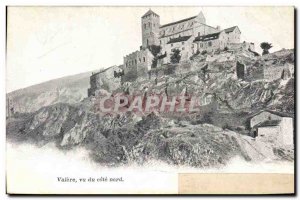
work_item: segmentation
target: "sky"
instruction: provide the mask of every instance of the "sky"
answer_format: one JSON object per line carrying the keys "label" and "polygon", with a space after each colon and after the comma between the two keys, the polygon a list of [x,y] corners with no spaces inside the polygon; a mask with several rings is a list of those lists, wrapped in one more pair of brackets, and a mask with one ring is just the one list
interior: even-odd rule
{"label": "sky", "polygon": [[215,27],[219,25],[222,29],[237,25],[241,31],[241,41],[254,42],[256,51],[261,53],[260,42],[269,42],[273,44],[272,52],[283,48],[290,49],[294,47],[294,7],[152,7],[78,7],[9,7],[7,22],[7,51],[6,74],[6,90],[9,92],[53,79],[94,70],[98,70],[123,63],[123,57],[128,54],[139,49],[142,42],[141,29],[141,17],[150,8],[159,15],[161,25],[178,20],[196,15],[202,10],[207,24]]}

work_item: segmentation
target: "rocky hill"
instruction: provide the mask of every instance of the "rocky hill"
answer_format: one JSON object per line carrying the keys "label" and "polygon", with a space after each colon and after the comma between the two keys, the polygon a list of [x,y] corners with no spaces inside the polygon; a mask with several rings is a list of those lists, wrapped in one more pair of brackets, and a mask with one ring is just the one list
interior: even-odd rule
{"label": "rocky hill", "polygon": [[84,99],[87,95],[87,89],[89,86],[89,77],[93,72],[87,72],[80,74],[56,79],[32,86],[22,89],[17,90],[7,94],[7,96],[12,102],[15,112],[23,113],[28,112],[32,112],[36,111],[42,107],[54,104],[59,102],[72,104],[77,103]]}
{"label": "rocky hill", "polygon": [[[68,96],[60,95],[55,96],[54,100],[39,107],[24,109],[33,112],[15,115],[7,120],[7,139],[16,142],[29,142],[40,145],[54,141],[59,149],[67,149],[79,145],[91,150],[91,156],[98,162],[108,165],[116,165],[134,162],[143,163],[153,159],[163,161],[171,164],[204,167],[224,165],[233,157],[239,156],[249,161],[266,159],[277,160],[293,160],[293,148],[284,148],[267,143],[256,141],[248,135],[247,122],[249,115],[264,107],[292,113],[294,109],[294,78],[290,76],[287,80],[279,79],[270,81],[262,79],[250,81],[237,78],[235,73],[236,61],[242,62],[248,66],[253,67],[269,65],[275,61],[283,65],[294,63],[294,54],[292,50],[286,50],[266,56],[254,56],[252,52],[246,51],[237,51],[229,58],[223,54],[201,55],[195,55],[192,59],[194,70],[184,73],[162,76],[155,80],[144,79],[131,83],[126,83],[116,91],[102,91],[113,95],[117,92],[126,92],[130,94],[146,92],[151,93],[174,95],[183,93],[194,94],[210,94],[214,96],[217,107],[204,113],[190,113],[180,114],[154,113],[138,115],[128,112],[114,116],[106,115],[96,112],[93,106],[97,97],[84,98],[79,95],[76,99],[69,97],[73,102],[69,102]],[[78,83],[88,78],[83,76],[72,83],[69,91],[76,90],[77,86],[82,93],[84,87]],[[30,89],[28,102],[37,94]],[[26,99],[28,95],[24,92],[18,99]]]}

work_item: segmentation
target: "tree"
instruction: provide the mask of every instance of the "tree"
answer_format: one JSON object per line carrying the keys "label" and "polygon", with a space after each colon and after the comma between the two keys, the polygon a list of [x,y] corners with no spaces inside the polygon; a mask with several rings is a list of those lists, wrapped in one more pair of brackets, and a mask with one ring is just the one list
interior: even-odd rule
{"label": "tree", "polygon": [[160,52],[162,48],[160,47],[162,46],[156,45],[151,45],[149,46],[148,47],[149,51],[150,50],[154,57],[156,57]]}
{"label": "tree", "polygon": [[154,57],[152,61],[151,69],[152,68],[156,68],[157,66],[158,61],[159,57],[159,54],[162,48],[161,47],[161,46],[154,45],[150,45],[149,47],[148,45],[148,48],[151,52]]}
{"label": "tree", "polygon": [[170,59],[170,62],[173,64],[179,63],[181,58],[181,54],[179,53],[182,52],[178,49],[173,49],[172,52]]}
{"label": "tree", "polygon": [[263,50],[263,51],[262,55],[269,54],[269,49],[271,49],[273,47],[271,43],[263,42],[260,44],[260,46]]}

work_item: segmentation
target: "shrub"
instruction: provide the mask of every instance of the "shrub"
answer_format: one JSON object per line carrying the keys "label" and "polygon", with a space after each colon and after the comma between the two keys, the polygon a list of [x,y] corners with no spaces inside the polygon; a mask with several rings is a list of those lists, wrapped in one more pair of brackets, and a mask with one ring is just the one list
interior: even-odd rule
{"label": "shrub", "polygon": [[170,59],[170,62],[173,64],[179,63],[181,58],[181,54],[179,53],[182,52],[178,49],[173,49],[172,52]]}
{"label": "shrub", "polygon": [[269,54],[269,49],[271,49],[273,47],[271,43],[266,42],[262,42],[260,45],[260,46],[263,50],[263,51],[262,55]]}
{"label": "shrub", "polygon": [[204,49],[201,53],[201,55],[203,55],[207,54],[207,51],[205,50]]}

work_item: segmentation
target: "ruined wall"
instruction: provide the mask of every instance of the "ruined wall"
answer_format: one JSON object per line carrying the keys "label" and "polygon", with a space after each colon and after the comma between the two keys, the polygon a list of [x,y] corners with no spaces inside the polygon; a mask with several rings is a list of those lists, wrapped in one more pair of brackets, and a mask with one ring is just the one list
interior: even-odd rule
{"label": "ruined wall", "polygon": [[254,43],[245,42],[239,43],[241,42],[237,43],[233,43],[229,41],[228,40],[227,47],[230,50],[246,50],[251,49],[251,51],[255,51],[255,48]]}
{"label": "ruined wall", "polygon": [[266,66],[264,69],[263,78],[269,81],[271,81],[279,79],[286,79],[290,77],[291,77],[290,67],[287,65],[283,65],[279,66]]}

